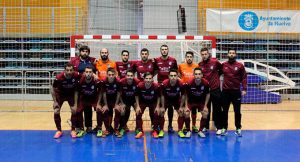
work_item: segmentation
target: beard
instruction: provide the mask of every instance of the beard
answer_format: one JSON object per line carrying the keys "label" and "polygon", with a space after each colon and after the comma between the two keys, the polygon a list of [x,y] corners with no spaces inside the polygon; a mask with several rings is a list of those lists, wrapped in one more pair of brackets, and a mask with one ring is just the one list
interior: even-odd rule
{"label": "beard", "polygon": [[230,57],[228,58],[229,62],[234,62],[236,59],[236,57]]}
{"label": "beard", "polygon": [[105,61],[108,59],[108,56],[104,55],[100,57],[102,58],[101,59]]}

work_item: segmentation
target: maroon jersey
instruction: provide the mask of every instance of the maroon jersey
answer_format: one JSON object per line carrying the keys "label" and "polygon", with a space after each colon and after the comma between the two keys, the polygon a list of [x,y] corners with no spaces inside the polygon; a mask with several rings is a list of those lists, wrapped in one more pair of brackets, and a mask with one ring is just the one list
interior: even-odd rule
{"label": "maroon jersey", "polygon": [[203,78],[202,77],[200,85],[196,85],[195,83],[195,79],[193,79],[186,84],[186,93],[188,97],[188,103],[191,104],[204,104],[206,96],[209,92],[209,85],[208,81]]}
{"label": "maroon jersey", "polygon": [[73,76],[69,79],[66,78],[63,71],[61,73],[57,75],[53,83],[53,88],[56,93],[67,94],[65,95],[74,93],[78,86],[78,82],[80,78],[79,79],[79,74],[78,72],[74,72]]}
{"label": "maroon jersey", "polygon": [[119,90],[119,82],[117,78],[116,78],[114,82],[113,83],[109,83],[106,78],[102,83],[102,92],[106,92],[107,100],[107,102],[114,102],[116,100],[117,94]]}
{"label": "maroon jersey", "polygon": [[159,86],[157,83],[153,83],[149,89],[146,89],[145,84],[145,82],[140,82],[138,85],[137,95],[139,96],[139,102],[141,105],[144,104],[150,104],[152,105],[157,103],[157,99],[159,96],[160,95]]}
{"label": "maroon jersey", "polygon": [[146,72],[150,72],[153,76],[154,74],[154,72],[155,68],[154,70],[155,64],[154,66],[154,61],[149,59],[146,63],[145,63],[141,61],[137,61],[135,64],[135,69],[137,73],[137,78],[142,81],[144,79],[144,75]]}
{"label": "maroon jersey", "polygon": [[78,86],[79,95],[83,97],[92,98],[97,96],[99,92],[100,86],[100,82],[97,78],[96,80],[93,76],[91,82],[87,83],[86,80],[85,74],[84,76],[83,74],[79,82],[79,88]]}
{"label": "maroon jersey", "polygon": [[121,62],[116,62],[116,66],[118,74],[118,75],[121,79],[126,77],[126,71],[129,70],[129,69],[134,71],[134,67],[135,61],[128,61],[127,63]]}
{"label": "maroon jersey", "polygon": [[174,86],[171,86],[170,81],[171,80],[167,79],[163,81],[160,87],[162,94],[165,98],[165,102],[176,102],[180,101],[180,96],[184,94],[184,86],[180,79],[179,78]]}
{"label": "maroon jersey", "polygon": [[133,102],[135,102],[135,96],[137,92],[137,88],[139,81],[138,79],[134,78],[133,82],[130,86],[127,82],[127,80],[128,79],[124,78],[120,80],[120,86],[121,96],[124,103]]}
{"label": "maroon jersey", "polygon": [[215,58],[211,58],[206,61],[203,61],[199,63],[199,67],[201,68],[203,75],[204,78],[208,81],[210,86],[210,90],[214,90],[218,88],[220,88],[220,75],[222,66],[220,62]]}
{"label": "maroon jersey", "polygon": [[223,90],[239,90],[240,88],[241,82],[242,84],[243,90],[247,91],[247,73],[246,73],[244,65],[241,63],[236,61],[232,62],[229,62],[227,61],[222,64],[222,71],[224,75],[223,86]]}
{"label": "maroon jersey", "polygon": [[161,57],[156,58],[155,61],[155,65],[158,71],[158,75],[157,78],[159,83],[163,82],[166,79],[168,79],[168,77],[170,69],[178,69],[177,62],[175,58],[168,56],[169,57],[165,60]]}

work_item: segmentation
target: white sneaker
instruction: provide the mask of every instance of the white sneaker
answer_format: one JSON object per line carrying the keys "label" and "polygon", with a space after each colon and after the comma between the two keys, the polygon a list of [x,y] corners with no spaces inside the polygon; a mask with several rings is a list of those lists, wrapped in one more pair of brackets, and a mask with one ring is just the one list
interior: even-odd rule
{"label": "white sneaker", "polygon": [[208,131],[208,129],[207,128],[203,128],[202,131],[203,133],[207,133]]}
{"label": "white sneaker", "polygon": [[207,136],[201,131],[199,131],[198,134],[199,137],[204,138]]}
{"label": "white sneaker", "polygon": [[216,134],[217,135],[221,135],[222,131],[221,129],[217,129]]}
{"label": "white sneaker", "polygon": [[190,138],[191,136],[191,131],[188,131],[185,136],[186,138]]}

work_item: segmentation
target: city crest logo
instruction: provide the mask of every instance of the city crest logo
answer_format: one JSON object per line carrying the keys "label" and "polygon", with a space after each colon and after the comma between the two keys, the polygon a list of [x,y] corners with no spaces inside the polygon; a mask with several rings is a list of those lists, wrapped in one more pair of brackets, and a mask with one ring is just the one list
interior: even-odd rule
{"label": "city crest logo", "polygon": [[259,23],[259,19],[256,13],[255,13],[251,11],[247,11],[245,12],[244,12],[239,16],[238,21],[239,25],[242,29],[247,31],[251,31],[257,28],[257,27]]}

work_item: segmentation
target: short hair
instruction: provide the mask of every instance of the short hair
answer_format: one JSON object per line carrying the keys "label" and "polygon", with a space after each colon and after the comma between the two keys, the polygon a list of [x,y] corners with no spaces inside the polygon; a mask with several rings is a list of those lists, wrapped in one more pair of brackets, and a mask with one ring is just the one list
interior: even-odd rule
{"label": "short hair", "polygon": [[134,74],[134,71],[131,69],[127,69],[126,72],[126,74],[129,72]]}
{"label": "short hair", "polygon": [[110,72],[116,73],[115,69],[111,67],[110,66],[107,70],[107,73]]}
{"label": "short hair", "polygon": [[129,51],[127,50],[122,50],[121,52],[121,56],[124,52],[127,52],[129,56]]}
{"label": "short hair", "polygon": [[169,47],[165,44],[161,45],[160,49],[163,47],[167,47],[167,48]]}
{"label": "short hair", "polygon": [[228,54],[229,52],[230,51],[232,50],[235,51],[236,54],[236,49],[234,48],[228,48]]}
{"label": "short hair", "polygon": [[190,54],[194,57],[194,53],[191,51],[187,51],[185,55],[186,57],[189,53]]}
{"label": "short hair", "polygon": [[173,68],[171,70],[170,68],[169,74],[172,72],[176,72],[176,74],[178,74],[178,70]]}
{"label": "short hair", "polygon": [[202,74],[202,69],[199,67],[195,68],[194,68],[193,72],[194,74],[196,70],[200,70]]}
{"label": "short hair", "polygon": [[208,48],[205,47],[201,49],[200,52],[201,53],[205,51],[209,52],[207,51],[209,51]]}
{"label": "short hair", "polygon": [[79,52],[86,50],[87,50],[89,54],[90,52],[90,48],[88,46],[84,45],[79,48]]}
{"label": "short hair", "polygon": [[142,52],[140,53],[145,52],[149,53],[149,50],[146,48],[144,48],[140,51]]}
{"label": "short hair", "polygon": [[67,67],[72,67],[74,70],[74,65],[70,63],[66,63],[68,64],[65,64],[64,69],[66,70]]}
{"label": "short hair", "polygon": [[145,78],[149,75],[151,75],[153,78],[153,74],[149,72],[145,72],[147,73],[144,73],[144,78]]}
{"label": "short hair", "polygon": [[93,67],[89,65],[84,68],[86,69],[84,70],[89,69],[93,70]]}

